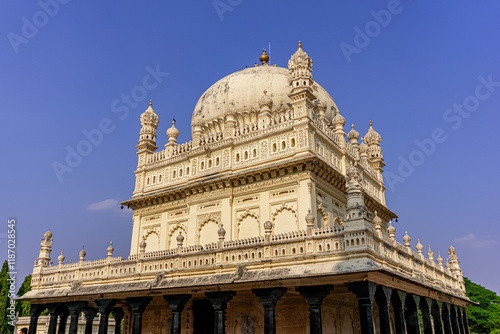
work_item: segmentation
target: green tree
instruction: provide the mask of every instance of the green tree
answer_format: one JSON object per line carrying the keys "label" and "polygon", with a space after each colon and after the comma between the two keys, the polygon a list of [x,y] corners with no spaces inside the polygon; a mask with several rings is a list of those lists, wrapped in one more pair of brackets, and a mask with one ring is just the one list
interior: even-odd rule
{"label": "green tree", "polygon": [[10,285],[9,276],[10,278],[9,272],[8,263],[9,262],[5,261],[0,272],[0,333],[5,334],[10,334],[13,330],[13,326],[9,325],[10,319],[6,316],[11,312],[7,309],[10,304],[9,291]]}
{"label": "green tree", "polygon": [[[19,316],[19,317],[28,316],[29,316],[30,308],[30,302],[28,301],[17,301],[16,304],[16,312],[18,312]],[[31,273],[30,275],[26,276],[21,286],[18,291],[17,296],[19,297],[25,294],[26,292],[31,291]]]}
{"label": "green tree", "polygon": [[467,296],[473,301],[478,303],[479,305],[472,304],[467,307],[467,311],[471,333],[484,334],[496,334],[500,333],[500,298],[496,293],[470,281],[468,278],[464,277]]}

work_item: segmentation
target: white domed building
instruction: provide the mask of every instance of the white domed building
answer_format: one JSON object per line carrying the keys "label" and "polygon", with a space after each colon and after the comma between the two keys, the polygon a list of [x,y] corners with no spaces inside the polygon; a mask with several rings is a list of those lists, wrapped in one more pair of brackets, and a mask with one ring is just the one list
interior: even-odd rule
{"label": "white domed building", "polygon": [[179,132],[173,120],[164,149],[158,150],[156,132],[161,112],[157,113],[151,104],[141,116],[135,188],[131,199],[122,203],[134,210],[130,256],[126,259],[114,256],[111,244],[106,259],[86,262],[83,250],[78,263],[66,264],[61,256],[58,265],[49,264],[53,236],[45,235],[32,275],[32,291],[22,297],[32,301],[31,333],[36,332],[36,320],[42,309],[48,309],[51,319],[50,334],[70,317],[70,333],[76,333],[77,318],[83,311],[90,324],[96,313],[100,313],[100,333],[106,333],[109,314],[113,313],[117,324],[122,323],[124,333],[369,333],[420,333],[419,316],[425,333],[469,333],[465,308],[469,302],[455,249],[450,247],[447,265],[429,249],[425,258],[420,242],[415,252],[411,247],[411,238],[406,234],[402,244],[395,240],[394,213],[386,206],[381,138],[369,121],[368,131],[362,138],[353,125],[347,135],[344,129],[346,120],[328,92],[312,79],[312,58],[300,47],[291,57],[286,68],[270,65],[265,50],[260,58],[262,65],[244,69],[220,79],[202,95],[194,108],[191,124],[192,141],[177,143]]}

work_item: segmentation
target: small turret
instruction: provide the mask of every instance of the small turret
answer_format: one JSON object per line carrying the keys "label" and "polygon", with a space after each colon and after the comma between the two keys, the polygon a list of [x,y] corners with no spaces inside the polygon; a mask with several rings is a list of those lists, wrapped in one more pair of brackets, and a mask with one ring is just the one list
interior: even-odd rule
{"label": "small turret", "polygon": [[258,119],[259,127],[262,128],[266,128],[269,126],[271,117],[271,109],[273,105],[273,101],[271,97],[268,95],[266,90],[263,91],[263,96],[259,99],[258,103],[260,108],[260,110],[258,114]]}
{"label": "small turret", "polygon": [[86,254],[85,250],[84,249],[83,247],[82,249],[79,253],[79,260],[80,262],[84,262]]}
{"label": "small turret", "polygon": [[140,117],[141,125],[140,136],[138,145],[136,147],[139,152],[146,152],[150,153],[154,152],[157,148],[156,144],[157,128],[159,123],[159,119],[157,115],[152,107],[152,101],[150,100],[149,107],[145,111]]}
{"label": "small turret", "polygon": [[107,257],[109,258],[113,257],[114,247],[113,248],[113,244],[111,241],[110,244],[108,248],[107,249]]}
{"label": "small turret", "polygon": [[65,259],[65,257],[62,250],[61,249],[61,253],[58,257],[58,263],[59,265],[63,265],[63,263]]}
{"label": "small turret", "polygon": [[176,122],[173,118],[172,125],[166,132],[168,139],[168,141],[164,148],[177,145],[177,139],[179,135],[180,134],[178,129],[175,126]]}
{"label": "small turret", "polygon": [[341,115],[339,111],[336,111],[336,115],[333,117],[332,122],[331,122],[334,128],[335,134],[344,138],[346,134],[345,133],[344,127],[346,122],[345,118]]}
{"label": "small turret", "polygon": [[52,234],[49,229],[48,231],[44,233],[44,238],[41,239],[41,241],[39,255],[37,263],[38,266],[48,266],[51,261],[50,255],[52,249],[51,249],[53,242],[53,238]]}
{"label": "small turret", "polygon": [[368,147],[368,157],[371,165],[375,170],[379,172],[380,177],[382,176],[383,168],[385,165],[380,145],[381,141],[381,135],[373,129],[372,123],[370,120],[369,127],[367,133],[364,138]]}
{"label": "small turret", "polygon": [[366,218],[367,209],[365,205],[361,185],[361,178],[359,169],[351,163],[346,172],[347,180],[346,186],[347,188],[347,215],[348,219]]}
{"label": "small turret", "polygon": [[314,83],[312,75],[312,60],[306,52],[302,48],[301,42],[299,42],[297,51],[290,57],[288,64],[289,71],[291,78],[290,82],[291,90],[288,96],[289,96],[296,112],[296,117],[312,116],[313,102],[317,99],[312,87]]}

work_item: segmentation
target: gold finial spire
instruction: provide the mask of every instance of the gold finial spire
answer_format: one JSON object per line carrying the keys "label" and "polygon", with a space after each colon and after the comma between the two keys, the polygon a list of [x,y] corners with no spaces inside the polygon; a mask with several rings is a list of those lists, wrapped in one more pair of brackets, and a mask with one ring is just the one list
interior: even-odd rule
{"label": "gold finial spire", "polygon": [[265,49],[263,49],[262,54],[259,59],[262,63],[262,65],[267,64],[267,63],[269,60],[269,55],[268,57],[267,53]]}
{"label": "gold finial spire", "polygon": [[152,100],[150,100],[149,105],[151,108],[152,106]]}
{"label": "gold finial spire", "polygon": [[301,41],[299,41],[298,46],[299,49],[303,48],[302,47]]}
{"label": "gold finial spire", "polygon": [[370,120],[369,125],[371,128],[372,124],[372,121]]}
{"label": "gold finial spire", "polygon": [[354,124],[352,124],[351,127],[354,131]]}

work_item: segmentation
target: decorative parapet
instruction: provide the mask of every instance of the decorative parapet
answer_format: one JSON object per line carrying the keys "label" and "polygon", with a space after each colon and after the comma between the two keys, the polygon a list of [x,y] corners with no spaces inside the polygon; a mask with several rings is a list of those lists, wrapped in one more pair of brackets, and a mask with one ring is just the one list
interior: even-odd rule
{"label": "decorative parapet", "polygon": [[[340,264],[355,259],[364,258],[373,262],[377,265],[369,270],[382,270],[429,287],[451,294],[462,297],[466,294],[463,288],[463,277],[428,258],[424,258],[417,253],[383,234],[378,236],[373,229],[373,225],[367,220],[346,221],[343,225],[313,229],[309,233],[304,230],[275,235],[268,239],[263,236],[259,237],[208,244],[203,247],[199,245],[159,251],[131,255],[127,260],[117,257],[106,259],[43,267],[35,267],[32,277],[32,290],[40,290],[54,288],[71,287],[76,281],[84,285],[107,284],[127,281],[150,280],[160,273],[166,278],[183,277],[191,276],[196,270],[200,274],[207,275],[234,271],[238,265],[245,264],[248,270],[256,270],[322,263]],[[367,269],[353,267],[350,271],[354,272]],[[322,274],[329,275],[337,273],[329,271]]]}

